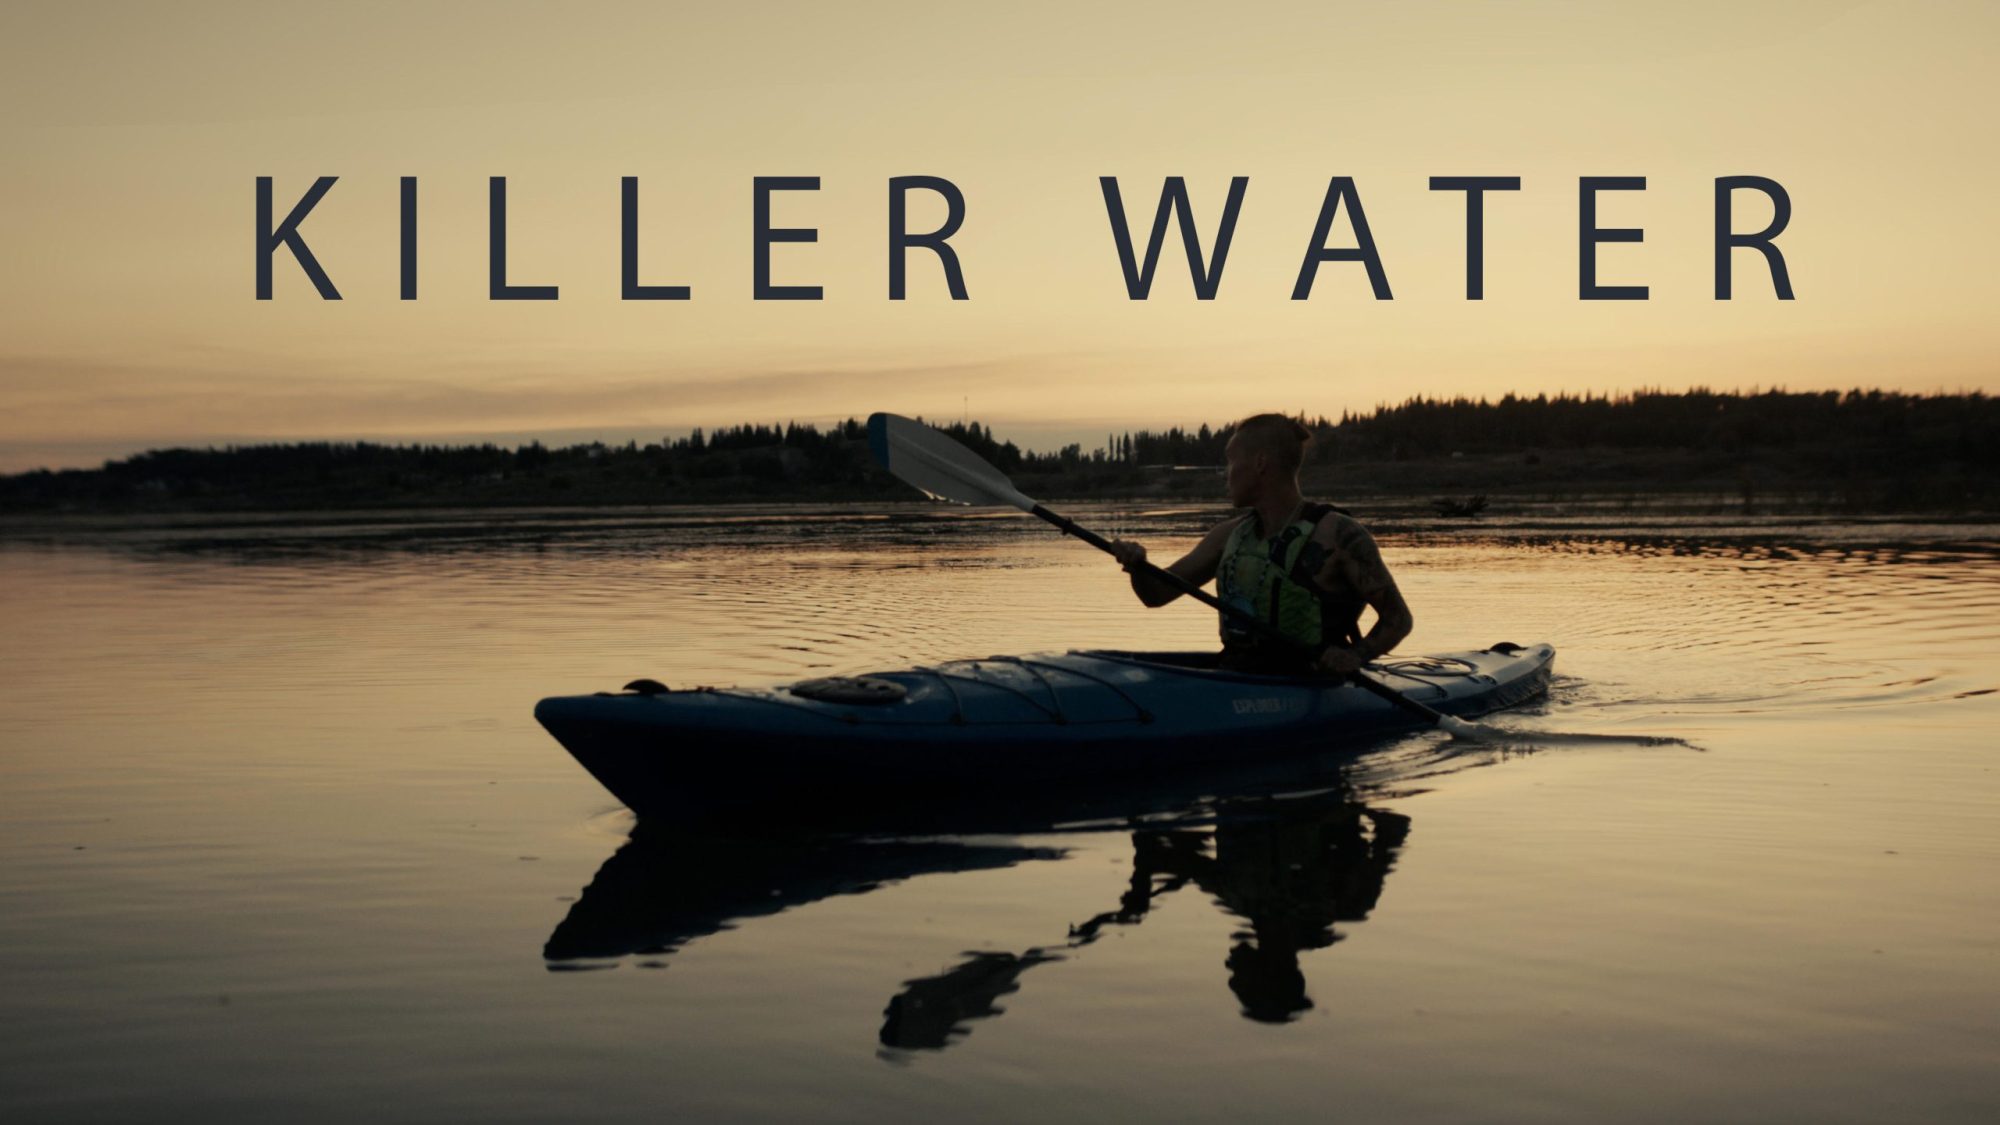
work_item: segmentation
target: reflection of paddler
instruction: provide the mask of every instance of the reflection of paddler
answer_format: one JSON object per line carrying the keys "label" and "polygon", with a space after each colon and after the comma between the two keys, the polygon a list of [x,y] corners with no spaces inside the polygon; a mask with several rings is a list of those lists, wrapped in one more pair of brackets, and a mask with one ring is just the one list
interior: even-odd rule
{"label": "reflection of paddler", "polygon": [[1341,938],[1333,924],[1364,920],[1377,903],[1394,856],[1408,835],[1409,818],[1393,813],[1350,805],[1333,817],[1303,821],[1278,818],[1218,825],[1213,878],[1200,882],[1226,908],[1250,921],[1249,932],[1239,934],[1228,959],[1231,990],[1239,997],[1246,1017],[1264,1022],[1283,1022],[1312,1007],[1297,957],[1301,951],[1328,947]]}
{"label": "reflection of paddler", "polygon": [[1212,835],[1213,856],[1203,846],[1211,838],[1188,832],[1136,833],[1135,882],[1161,877],[1193,882],[1250,925],[1239,933],[1227,961],[1230,985],[1248,1018],[1281,1023],[1312,1006],[1297,959],[1301,951],[1328,947],[1339,939],[1333,924],[1364,920],[1377,903],[1388,872],[1410,829],[1407,816],[1347,803],[1294,812],[1275,800],[1249,816],[1239,812],[1220,821]]}
{"label": "reflection of paddler", "polygon": [[[1226,909],[1249,922],[1236,936],[1227,960],[1229,985],[1247,1019],[1282,1023],[1313,1007],[1298,960],[1301,951],[1328,947],[1340,939],[1334,924],[1364,920],[1377,904],[1388,872],[1409,832],[1409,817],[1330,796],[1317,799],[1273,800],[1226,807],[1212,831],[1180,828],[1139,830],[1133,834],[1134,856],[1131,878],[1117,908],[1072,926],[1064,948],[1072,950],[1094,943],[1108,926],[1139,924],[1158,899],[1192,883]],[[942,1049],[969,1032],[964,1023],[1004,1012],[994,1001],[1020,988],[1019,976],[1034,965],[1063,959],[1062,954],[1035,947],[1020,955],[989,951],[968,953],[962,963],[936,976],[909,981],[886,1007],[881,1043],[901,1049]]]}

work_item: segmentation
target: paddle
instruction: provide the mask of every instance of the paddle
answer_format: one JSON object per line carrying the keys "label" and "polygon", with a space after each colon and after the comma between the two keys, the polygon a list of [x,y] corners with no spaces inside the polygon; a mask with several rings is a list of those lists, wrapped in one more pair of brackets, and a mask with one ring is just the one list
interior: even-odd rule
{"label": "paddle", "polygon": [[[1108,554],[1112,552],[1112,543],[1020,492],[1004,474],[959,442],[932,427],[898,415],[875,412],[867,422],[871,451],[878,464],[895,476],[933,498],[964,504],[1010,506],[1036,516]],[[1351,682],[1461,739],[1479,740],[1486,736],[1485,728],[1428,707],[1357,671]],[[1292,643],[1279,630],[1241,608],[1227,604],[1182,577],[1149,562],[1135,568],[1232,617],[1265,636],[1284,643]]]}

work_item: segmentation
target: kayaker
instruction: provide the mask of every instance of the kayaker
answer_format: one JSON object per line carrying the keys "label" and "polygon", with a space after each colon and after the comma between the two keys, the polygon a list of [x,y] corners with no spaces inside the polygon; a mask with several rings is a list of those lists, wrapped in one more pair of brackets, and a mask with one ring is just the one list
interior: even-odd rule
{"label": "kayaker", "polygon": [[[1277,627],[1293,644],[1273,642],[1224,613],[1221,617],[1224,669],[1285,674],[1312,668],[1341,677],[1390,652],[1412,630],[1412,616],[1369,531],[1342,509],[1303,500],[1298,476],[1311,435],[1304,425],[1282,414],[1265,413],[1240,421],[1226,447],[1227,489],[1231,505],[1249,510],[1212,528],[1195,548],[1165,569],[1198,586],[1215,579],[1218,597]],[[1146,549],[1136,542],[1113,540],[1113,553],[1130,574],[1133,590],[1147,607],[1163,606],[1181,595],[1174,587],[1135,568],[1146,560]],[[1362,608],[1373,608],[1377,619],[1365,635],[1359,630]]]}

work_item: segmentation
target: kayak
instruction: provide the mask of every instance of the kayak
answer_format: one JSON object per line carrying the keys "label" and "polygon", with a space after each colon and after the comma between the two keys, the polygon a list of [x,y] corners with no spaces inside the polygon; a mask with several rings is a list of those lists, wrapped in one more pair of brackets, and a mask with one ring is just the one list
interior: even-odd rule
{"label": "kayak", "polygon": [[[964,797],[1272,758],[1307,750],[1354,750],[1383,735],[1422,728],[1423,721],[1360,686],[1323,677],[1258,675],[1219,669],[1216,654],[1092,651],[984,658],[757,688],[698,687],[674,691],[652,680],[635,681],[620,692],[545,698],[536,705],[535,718],[609,791],[642,818],[696,818],[782,804]],[[1555,653],[1550,645],[1497,644],[1484,650],[1383,661],[1364,674],[1441,713],[1470,718],[1545,694]]]}

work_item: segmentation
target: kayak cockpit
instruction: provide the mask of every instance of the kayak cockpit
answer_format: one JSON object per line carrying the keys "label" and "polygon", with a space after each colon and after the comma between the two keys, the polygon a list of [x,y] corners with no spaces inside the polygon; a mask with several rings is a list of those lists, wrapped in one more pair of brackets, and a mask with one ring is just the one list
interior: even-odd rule
{"label": "kayak cockpit", "polygon": [[[1071,650],[1070,656],[1109,661],[1181,675],[1193,674],[1209,678],[1258,683],[1292,684],[1325,687],[1332,683],[1329,677],[1315,672],[1276,674],[1226,669],[1222,665],[1222,654],[1217,651],[1158,652],[1111,650]],[[1415,657],[1385,658],[1370,665],[1371,671],[1395,677],[1424,680],[1441,676],[1477,675],[1483,671],[1479,663],[1461,657]],[[1529,647],[1501,641],[1478,654],[1511,657]]]}

